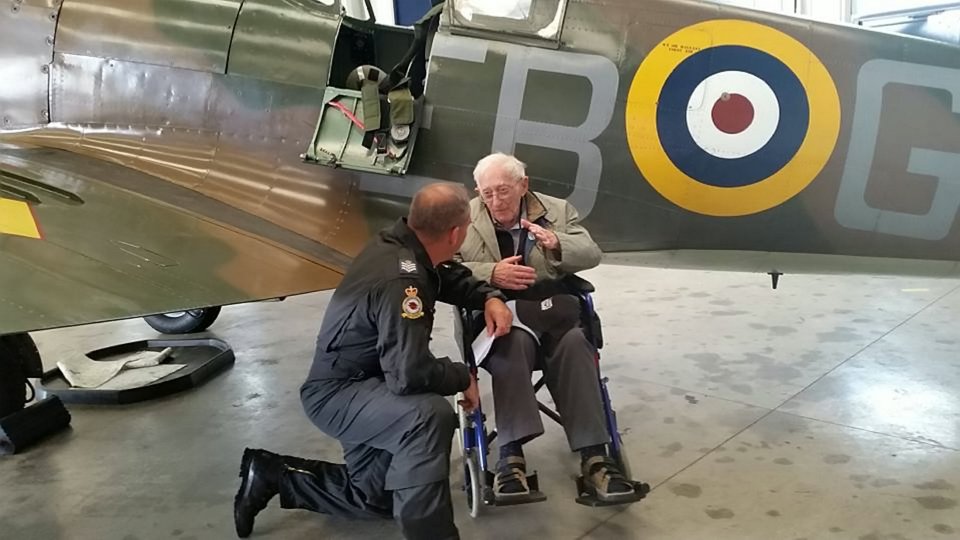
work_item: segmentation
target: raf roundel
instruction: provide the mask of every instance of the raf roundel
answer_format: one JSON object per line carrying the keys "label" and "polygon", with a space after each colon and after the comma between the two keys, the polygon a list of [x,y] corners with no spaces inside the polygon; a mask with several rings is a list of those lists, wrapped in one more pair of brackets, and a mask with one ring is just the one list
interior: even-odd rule
{"label": "raf roundel", "polygon": [[757,23],[735,20],[716,20],[690,26],[671,35],[654,48],[639,67],[629,91],[626,112],[627,139],[633,159],[647,181],[664,197],[688,211],[715,216],[743,216],[770,209],[792,198],[813,181],[825,165],[835,147],[840,125],[840,106],[835,84],[820,60],[801,43],[779,31]]}

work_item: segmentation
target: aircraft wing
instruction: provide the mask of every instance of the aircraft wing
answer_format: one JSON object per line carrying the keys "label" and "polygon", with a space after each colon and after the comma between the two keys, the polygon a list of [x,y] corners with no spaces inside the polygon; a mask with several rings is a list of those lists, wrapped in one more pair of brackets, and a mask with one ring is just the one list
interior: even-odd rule
{"label": "aircraft wing", "polygon": [[0,334],[31,331],[219,305],[261,300],[336,287],[350,258],[320,244],[195,192],[115,164],[57,150],[0,147]]}

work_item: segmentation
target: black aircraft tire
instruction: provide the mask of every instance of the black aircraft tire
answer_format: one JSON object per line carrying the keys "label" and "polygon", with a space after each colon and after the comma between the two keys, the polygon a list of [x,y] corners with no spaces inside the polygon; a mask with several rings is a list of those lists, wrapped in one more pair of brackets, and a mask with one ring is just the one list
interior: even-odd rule
{"label": "black aircraft tire", "polygon": [[11,344],[0,338],[0,418],[21,410],[25,406],[26,394],[26,379],[23,369],[22,361]]}
{"label": "black aircraft tire", "polygon": [[166,334],[185,334],[205,331],[214,323],[221,311],[220,305],[214,307],[191,310],[174,314],[166,314],[143,317],[146,322],[157,331]]}

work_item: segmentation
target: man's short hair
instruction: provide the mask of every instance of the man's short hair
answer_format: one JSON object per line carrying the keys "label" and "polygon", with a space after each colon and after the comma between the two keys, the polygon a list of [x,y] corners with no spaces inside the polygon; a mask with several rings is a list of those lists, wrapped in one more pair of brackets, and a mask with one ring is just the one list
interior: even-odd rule
{"label": "man's short hair", "polygon": [[515,181],[520,181],[525,175],[526,164],[515,157],[501,152],[497,152],[489,155],[481,159],[475,167],[473,174],[475,182],[479,184],[479,179],[486,171],[492,167],[496,167],[503,171]]}
{"label": "man's short hair", "polygon": [[469,201],[470,197],[468,190],[462,184],[449,182],[429,184],[418,191],[411,202],[408,218],[408,225],[414,230],[431,238],[436,238],[455,227],[464,225],[470,221]]}

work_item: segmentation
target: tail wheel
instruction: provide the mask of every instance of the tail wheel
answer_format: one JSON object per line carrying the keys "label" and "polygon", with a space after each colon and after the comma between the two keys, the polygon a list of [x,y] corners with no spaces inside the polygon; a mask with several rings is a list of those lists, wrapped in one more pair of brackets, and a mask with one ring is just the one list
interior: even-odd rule
{"label": "tail wheel", "polygon": [[211,307],[144,317],[145,322],[157,331],[166,334],[184,334],[204,331],[215,322],[221,310],[220,306]]}

